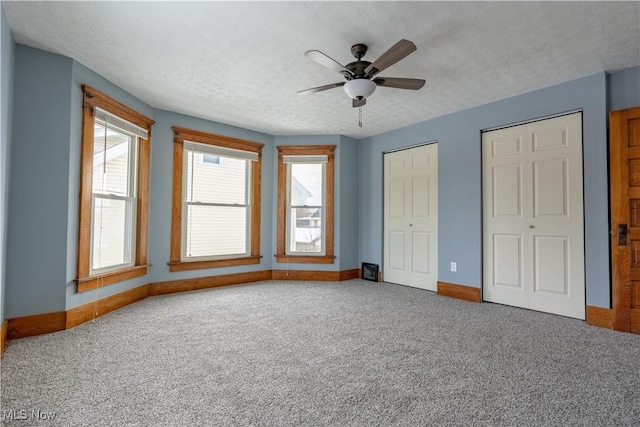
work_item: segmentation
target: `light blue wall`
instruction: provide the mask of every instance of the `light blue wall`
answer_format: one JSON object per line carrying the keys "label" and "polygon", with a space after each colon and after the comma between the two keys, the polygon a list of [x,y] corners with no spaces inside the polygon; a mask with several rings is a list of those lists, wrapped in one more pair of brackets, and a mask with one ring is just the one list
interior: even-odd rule
{"label": "light blue wall", "polygon": [[7,318],[65,310],[65,291],[67,258],[66,251],[69,190],[68,184],[70,151],[69,142],[71,115],[70,105],[72,60],[67,58],[20,45],[15,45],[13,124],[10,165],[10,179],[7,240],[5,306]]}
{"label": "light blue wall", "polygon": [[[359,248],[361,261],[382,263],[382,160],[383,152],[435,140],[439,142],[439,201],[438,205],[439,225],[438,260],[439,280],[479,288],[482,282],[481,135],[482,130],[575,110],[583,109],[584,157],[586,275],[587,305],[610,307],[608,224],[607,136],[606,131],[606,78],[604,72],[594,75],[452,114],[363,140],[360,145],[360,211]],[[458,271],[454,273],[449,271],[450,261],[458,262]]]}
{"label": "light blue wall", "polygon": [[[228,125],[222,124],[161,110],[156,110],[155,117],[156,123],[153,128],[151,166],[149,259],[153,266],[150,273],[149,282],[174,280],[271,269],[272,255],[271,248],[272,230],[269,226],[272,222],[274,207],[272,202],[273,164],[273,136]],[[172,194],[173,146],[173,138],[172,125],[266,144],[263,149],[261,189],[261,253],[263,257],[259,265],[251,265],[170,273],[167,264],[169,260]]]}
{"label": "light blue wall", "polygon": [[340,161],[339,175],[336,180],[336,186],[339,190],[339,238],[338,245],[340,253],[339,261],[340,270],[346,270],[359,268],[358,247],[358,241],[357,234],[360,213],[359,209],[358,196],[359,187],[358,183],[359,177],[358,147],[361,142],[345,136],[341,136],[340,141]]}
{"label": "light blue wall", "polygon": [[0,124],[0,324],[6,319],[4,306],[5,296],[5,282],[6,268],[5,264],[6,244],[9,179],[9,161],[13,114],[12,115],[13,85],[14,45],[13,37],[3,8],[0,5],[0,99],[1,103],[0,108],[1,115]]}
{"label": "light blue wall", "polygon": [[612,111],[636,107],[640,106],[640,66],[618,71],[607,76],[608,92],[607,91],[608,111]]}

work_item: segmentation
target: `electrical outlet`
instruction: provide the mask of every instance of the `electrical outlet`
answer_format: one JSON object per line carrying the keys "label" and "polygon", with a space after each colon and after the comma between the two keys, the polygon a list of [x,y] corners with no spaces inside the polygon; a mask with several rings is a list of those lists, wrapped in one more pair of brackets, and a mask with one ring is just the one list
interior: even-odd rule
{"label": "electrical outlet", "polygon": [[457,263],[455,262],[451,262],[451,272],[457,272]]}

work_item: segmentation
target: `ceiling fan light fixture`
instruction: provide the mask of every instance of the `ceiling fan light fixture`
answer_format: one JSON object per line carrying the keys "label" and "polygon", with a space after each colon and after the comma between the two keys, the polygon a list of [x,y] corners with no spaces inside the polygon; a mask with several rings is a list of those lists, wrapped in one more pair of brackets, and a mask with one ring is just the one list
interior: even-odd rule
{"label": "ceiling fan light fixture", "polygon": [[373,94],[376,88],[376,84],[372,80],[366,79],[360,78],[362,79],[356,79],[350,80],[345,83],[343,87],[346,94],[353,99],[357,99],[360,100],[368,98],[372,94]]}

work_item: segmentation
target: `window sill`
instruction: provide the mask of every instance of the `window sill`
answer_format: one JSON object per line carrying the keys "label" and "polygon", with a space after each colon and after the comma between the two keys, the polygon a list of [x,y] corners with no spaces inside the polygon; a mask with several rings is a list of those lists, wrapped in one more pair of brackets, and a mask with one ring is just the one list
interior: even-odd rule
{"label": "window sill", "polygon": [[150,264],[146,264],[142,265],[139,265],[105,273],[76,279],[76,292],[79,293],[95,289],[122,281],[146,275]]}
{"label": "window sill", "polygon": [[280,254],[275,256],[276,262],[281,263],[297,263],[320,264],[334,264],[335,256],[331,255],[319,256],[293,255]]}
{"label": "window sill", "polygon": [[262,256],[251,256],[249,257],[215,260],[197,261],[172,261],[168,263],[170,272],[174,272],[191,270],[202,269],[226,267],[244,265],[259,264]]}

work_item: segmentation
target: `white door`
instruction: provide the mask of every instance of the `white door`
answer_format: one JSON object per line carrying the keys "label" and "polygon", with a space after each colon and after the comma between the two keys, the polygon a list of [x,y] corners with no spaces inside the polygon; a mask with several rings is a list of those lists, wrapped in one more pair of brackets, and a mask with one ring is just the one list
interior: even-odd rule
{"label": "white door", "polygon": [[437,165],[437,143],[390,153],[384,154],[384,250],[383,281],[435,291],[437,286],[437,180],[438,176]]}
{"label": "white door", "polygon": [[483,300],[547,312],[581,319],[585,318],[584,239],[583,222],[582,133],[582,114],[577,113],[485,133],[482,138],[483,150]]}

